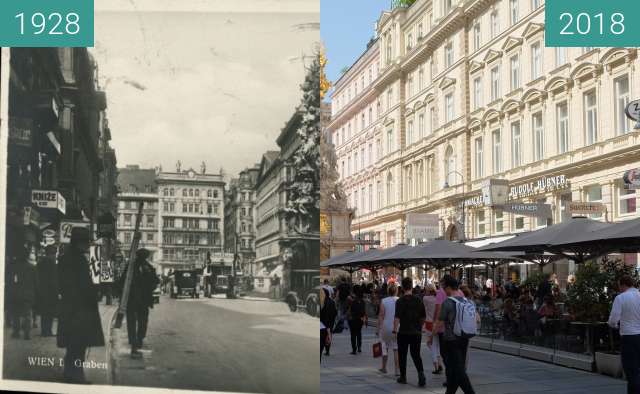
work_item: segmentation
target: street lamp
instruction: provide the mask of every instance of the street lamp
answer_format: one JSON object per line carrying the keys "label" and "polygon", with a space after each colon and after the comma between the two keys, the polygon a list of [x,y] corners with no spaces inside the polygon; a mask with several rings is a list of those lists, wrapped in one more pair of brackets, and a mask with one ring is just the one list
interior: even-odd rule
{"label": "street lamp", "polygon": [[465,228],[466,224],[465,213],[465,203],[464,199],[465,195],[464,190],[464,185],[465,181],[464,179],[464,175],[459,172],[455,170],[452,170],[447,173],[445,177],[445,182],[443,186],[444,189],[448,189],[450,186],[448,181],[449,175],[454,174],[456,174],[460,176],[462,180],[462,230],[461,239],[464,240],[465,238]]}

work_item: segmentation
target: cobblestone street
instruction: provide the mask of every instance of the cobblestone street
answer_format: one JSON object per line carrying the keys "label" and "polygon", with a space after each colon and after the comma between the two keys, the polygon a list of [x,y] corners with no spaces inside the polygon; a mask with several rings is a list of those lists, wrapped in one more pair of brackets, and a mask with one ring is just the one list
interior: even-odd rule
{"label": "cobblestone street", "polygon": [[[498,353],[472,349],[470,355],[469,376],[477,394],[540,393],[587,394],[622,394],[626,392],[626,382],[600,375]],[[372,345],[376,339],[374,328],[363,328],[363,353],[355,356],[350,354],[349,330],[335,335],[330,357],[323,356],[321,366],[321,393],[331,394],[344,393],[444,393],[446,388],[442,387],[444,375],[434,375],[430,373],[432,366],[426,345],[422,345],[421,352],[427,377],[427,388],[417,388],[417,376],[410,357],[408,361],[408,385],[397,384],[393,375],[393,364],[391,360],[387,368],[391,371],[385,376],[376,371],[380,366],[380,360],[372,357]]]}

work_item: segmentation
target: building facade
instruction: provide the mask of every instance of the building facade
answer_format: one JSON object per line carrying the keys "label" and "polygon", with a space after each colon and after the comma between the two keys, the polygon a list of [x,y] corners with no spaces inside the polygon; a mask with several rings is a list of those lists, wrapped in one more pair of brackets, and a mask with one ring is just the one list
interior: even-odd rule
{"label": "building facade", "polygon": [[230,267],[233,260],[233,255],[229,256],[224,253],[224,189],[225,183],[221,174],[208,174],[203,163],[199,172],[192,169],[183,170],[179,162],[175,172],[159,172],[156,179],[158,189],[159,203],[158,207],[159,217],[159,245],[161,252],[159,262],[164,272],[174,268],[201,268],[209,261],[221,262]]}
{"label": "building facade", "polygon": [[256,229],[254,217],[255,212],[256,192],[256,183],[259,170],[259,166],[257,165],[251,168],[247,168],[240,172],[238,178],[233,179],[229,182],[229,186],[225,193],[225,203],[224,207],[225,215],[225,225],[224,236],[226,253],[238,253],[237,269],[242,271],[245,277],[253,277],[255,273],[255,268],[254,264],[255,256],[255,243]]}
{"label": "building facade", "polygon": [[159,245],[160,241],[159,232],[158,202],[159,198],[156,182],[156,169],[142,169],[137,165],[129,165],[124,168],[119,169],[118,180],[118,186],[117,239],[121,256],[128,259],[134,234],[136,222],[139,211],[139,203],[143,204],[139,230],[141,235],[138,247],[148,249],[150,253],[149,262],[159,271],[160,250]]}
{"label": "building facade", "polygon": [[[638,216],[636,191],[625,189],[621,177],[626,170],[640,167],[640,133],[624,115],[625,104],[640,94],[637,50],[632,48],[549,48],[544,46],[544,2],[535,0],[416,1],[410,6],[399,6],[382,13],[376,27],[376,40],[337,82],[332,98],[332,120],[329,126],[336,149],[341,180],[356,214],[351,231],[380,241],[384,248],[408,240],[404,237],[407,213],[434,213],[440,218],[440,235],[447,239],[483,239],[537,229],[570,218],[569,202],[602,202],[608,212],[591,215],[602,220],[619,221]],[[509,201],[550,204],[552,217],[522,216],[486,206],[481,196],[482,184],[492,177],[509,181]],[[572,264],[559,265],[560,275],[573,270]],[[636,255],[624,257],[635,262]]]}

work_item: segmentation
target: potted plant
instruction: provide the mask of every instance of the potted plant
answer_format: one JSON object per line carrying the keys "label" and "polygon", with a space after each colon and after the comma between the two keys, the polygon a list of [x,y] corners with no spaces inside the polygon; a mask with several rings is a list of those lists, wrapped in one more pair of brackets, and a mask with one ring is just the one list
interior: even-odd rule
{"label": "potted plant", "polygon": [[[618,281],[622,276],[629,275],[638,281],[638,275],[634,266],[626,265],[623,261],[605,256],[599,261],[589,262],[578,269],[575,283],[569,289],[567,293],[567,304],[572,314],[576,320],[586,322],[598,322],[607,321],[611,306],[615,297],[619,292]],[[622,377],[622,368],[619,350],[617,331],[607,327],[602,338],[601,344],[607,349],[596,350],[595,355],[596,368],[600,373],[616,377]]]}

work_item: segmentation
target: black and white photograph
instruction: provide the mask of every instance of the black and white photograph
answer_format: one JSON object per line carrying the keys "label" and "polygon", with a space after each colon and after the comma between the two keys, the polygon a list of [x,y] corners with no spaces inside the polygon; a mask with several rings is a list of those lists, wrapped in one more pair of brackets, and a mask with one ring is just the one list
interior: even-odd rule
{"label": "black and white photograph", "polygon": [[95,0],[95,47],[33,48],[2,48],[0,101],[0,223],[5,229],[0,244],[4,282],[1,372],[3,388],[44,392],[130,392],[135,388],[227,392],[276,393],[318,393],[320,384],[317,345],[320,308],[319,171],[321,50],[319,1],[312,0]]}

